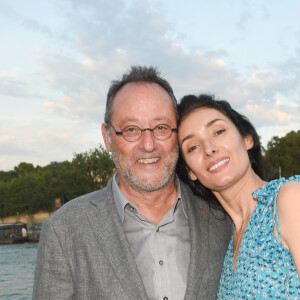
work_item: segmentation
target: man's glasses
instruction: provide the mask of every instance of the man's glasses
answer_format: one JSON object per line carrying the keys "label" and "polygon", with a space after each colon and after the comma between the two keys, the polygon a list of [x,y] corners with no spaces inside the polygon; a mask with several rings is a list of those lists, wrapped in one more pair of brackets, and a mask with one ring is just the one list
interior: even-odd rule
{"label": "man's glasses", "polygon": [[169,138],[171,136],[172,132],[177,132],[179,128],[171,128],[169,125],[165,124],[160,124],[156,126],[152,129],[148,128],[140,129],[138,126],[132,125],[126,127],[121,131],[117,131],[110,122],[106,123],[108,124],[112,127],[116,134],[117,135],[122,135],[124,139],[130,142],[138,141],[141,137],[143,132],[147,130],[151,131],[154,137],[159,140],[165,140]]}

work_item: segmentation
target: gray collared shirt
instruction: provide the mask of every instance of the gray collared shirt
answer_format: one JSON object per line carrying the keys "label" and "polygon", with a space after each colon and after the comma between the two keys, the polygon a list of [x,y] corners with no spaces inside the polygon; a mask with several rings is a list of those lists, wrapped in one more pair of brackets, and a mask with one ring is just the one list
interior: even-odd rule
{"label": "gray collared shirt", "polygon": [[131,247],[135,260],[149,299],[162,300],[183,300],[187,285],[187,277],[190,258],[190,244],[188,218],[186,212],[186,202],[181,196],[180,184],[177,178],[178,191],[177,200],[174,205],[164,216],[160,223],[156,225],[151,221],[141,215],[136,207],[129,202],[119,188],[117,173],[113,178],[113,193],[118,212]]}

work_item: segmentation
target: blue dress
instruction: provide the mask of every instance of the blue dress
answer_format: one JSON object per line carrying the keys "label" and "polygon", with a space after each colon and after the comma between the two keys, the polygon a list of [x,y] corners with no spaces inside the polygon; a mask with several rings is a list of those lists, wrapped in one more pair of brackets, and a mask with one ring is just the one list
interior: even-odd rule
{"label": "blue dress", "polygon": [[[276,204],[277,196],[281,185],[289,181],[300,181],[300,174],[287,179],[283,178],[269,182],[257,190],[252,195],[253,198],[257,198],[257,204],[251,216],[246,228],[239,251],[236,263],[235,270],[233,270],[233,235],[232,237],[225,258],[218,291],[218,299],[267,299],[271,298],[286,299],[300,299],[300,282],[295,265],[290,251],[283,246],[282,239],[279,228],[278,215]],[[278,243],[273,233],[274,223],[275,221],[279,239]]]}

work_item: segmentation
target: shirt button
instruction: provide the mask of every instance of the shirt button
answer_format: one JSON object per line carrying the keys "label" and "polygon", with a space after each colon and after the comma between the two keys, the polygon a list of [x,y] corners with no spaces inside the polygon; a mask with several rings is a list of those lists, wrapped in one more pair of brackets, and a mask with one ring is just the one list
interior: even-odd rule
{"label": "shirt button", "polygon": [[134,209],[132,206],[131,207],[130,205],[130,209],[133,213]]}
{"label": "shirt button", "polygon": [[[165,263],[161,260],[160,259],[159,263],[161,266]],[[164,299],[165,299],[165,298],[164,297]]]}

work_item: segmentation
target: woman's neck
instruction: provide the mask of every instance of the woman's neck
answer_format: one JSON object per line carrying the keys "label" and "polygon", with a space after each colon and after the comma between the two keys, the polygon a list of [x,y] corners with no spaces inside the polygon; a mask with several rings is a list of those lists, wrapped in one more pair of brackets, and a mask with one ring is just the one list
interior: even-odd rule
{"label": "woman's neck", "polygon": [[256,203],[256,199],[253,199],[252,194],[255,190],[261,187],[265,182],[259,177],[253,171],[249,172],[242,178],[231,186],[219,191],[212,191],[217,198],[223,207],[231,218],[235,225],[236,229],[239,229],[242,225],[244,221],[251,213],[255,207]]}

